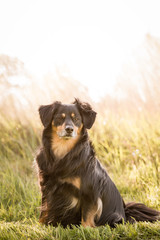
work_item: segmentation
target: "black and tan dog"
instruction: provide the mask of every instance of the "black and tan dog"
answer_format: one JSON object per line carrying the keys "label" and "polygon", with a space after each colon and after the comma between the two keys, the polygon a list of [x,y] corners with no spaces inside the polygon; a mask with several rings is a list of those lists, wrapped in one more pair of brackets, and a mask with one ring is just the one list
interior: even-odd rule
{"label": "black and tan dog", "polygon": [[96,114],[88,103],[82,103],[77,98],[73,104],[61,104],[61,102],[55,102],[51,105],[41,106],[39,109],[40,117],[44,127],[42,138],[43,145],[38,154],[36,159],[39,172],[39,177],[42,195],[42,205],[41,209],[40,222],[47,224],[51,224],[55,226],[60,223],[64,226],[73,224],[93,227],[101,225],[108,224],[113,227],[118,223],[126,222],[143,221],[156,221],[159,217],[159,212],[149,208],[140,203],[131,203],[125,204],[118,190],[98,160],[95,155],[94,149],[88,137],[87,130],[91,128],[96,118]]}

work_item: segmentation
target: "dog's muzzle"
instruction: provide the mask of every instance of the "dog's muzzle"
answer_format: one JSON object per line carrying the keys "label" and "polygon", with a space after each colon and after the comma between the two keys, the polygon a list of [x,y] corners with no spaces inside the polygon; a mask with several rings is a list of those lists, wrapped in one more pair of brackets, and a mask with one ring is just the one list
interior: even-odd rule
{"label": "dog's muzzle", "polygon": [[69,135],[71,135],[72,134],[74,130],[73,126],[67,125],[65,128],[66,133]]}
{"label": "dog's muzzle", "polygon": [[65,134],[64,138],[68,139],[76,136],[75,135],[75,134],[73,126],[69,125],[66,125],[65,130],[66,134]]}
{"label": "dog's muzzle", "polygon": [[66,125],[64,129],[61,131],[57,133],[60,138],[68,139],[76,137],[77,135],[76,131],[75,131],[73,126],[71,125]]}

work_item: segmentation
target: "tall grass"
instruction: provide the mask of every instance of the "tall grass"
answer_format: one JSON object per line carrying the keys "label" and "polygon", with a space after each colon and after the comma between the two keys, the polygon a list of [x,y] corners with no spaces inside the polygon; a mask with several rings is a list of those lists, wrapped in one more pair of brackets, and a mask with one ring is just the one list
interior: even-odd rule
{"label": "tall grass", "polygon": [[[160,235],[160,222],[154,224],[144,223],[121,225],[114,229],[112,229],[108,226],[101,227],[94,229],[79,227],[73,227],[73,229],[64,229],[60,226],[57,228],[43,226],[38,223],[39,211],[39,207],[41,203],[41,199],[36,172],[33,162],[35,151],[40,144],[41,136],[41,128],[39,123],[32,124],[28,122],[26,125],[21,123],[17,120],[12,120],[2,116],[0,119],[0,211],[0,239],[95,239],[159,239]],[[149,117],[147,118],[142,115],[134,119],[128,116],[116,116],[111,114],[102,118],[98,116],[95,126],[89,133],[95,147],[97,155],[100,160],[106,168],[109,174],[116,184],[126,202],[131,201],[139,201],[144,203],[153,208],[160,210],[160,191],[159,187],[160,175],[160,123],[159,118]]]}
{"label": "tall grass", "polygon": [[134,118],[130,116],[117,116],[110,114],[109,118],[105,122],[101,120],[98,123],[96,129],[91,134],[96,150],[98,157],[108,170],[126,201],[131,201],[133,200],[142,202],[152,207],[160,207],[160,190],[159,188],[160,178],[160,123],[159,118],[148,115],[148,118],[142,114],[137,117],[139,118]]}
{"label": "tall grass", "polygon": [[0,214],[0,220],[10,221],[14,221],[23,220],[29,218],[34,218],[38,217],[38,210],[37,208],[40,202],[40,197],[38,191],[36,176],[33,165],[34,152],[36,148],[39,144],[40,138],[38,131],[32,126],[22,126],[19,122],[12,120],[5,120],[1,118],[0,127],[1,128],[0,135],[0,141],[1,139],[0,148],[0,207],[1,205]]}

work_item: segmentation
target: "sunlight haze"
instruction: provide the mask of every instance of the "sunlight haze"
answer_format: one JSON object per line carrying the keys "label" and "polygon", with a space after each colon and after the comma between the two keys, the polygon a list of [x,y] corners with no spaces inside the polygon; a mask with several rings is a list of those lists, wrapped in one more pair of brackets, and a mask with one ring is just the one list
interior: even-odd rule
{"label": "sunlight haze", "polygon": [[129,1],[125,0],[101,1],[94,1],[88,0],[82,1],[66,0],[31,0],[27,1],[23,0],[5,1],[0,1],[0,27],[1,31],[0,44],[0,53],[19,58],[23,61],[27,69],[37,77],[41,77],[46,73],[55,71],[56,66],[66,66],[72,77],[87,86],[92,99],[97,100],[106,93],[113,95],[113,87],[116,82],[116,78],[121,71],[123,64],[127,62],[132,56],[135,49],[144,42],[145,34],[150,33],[156,36],[160,36],[160,27],[159,29],[160,17],[159,11],[160,3],[158,0],[139,0]]}

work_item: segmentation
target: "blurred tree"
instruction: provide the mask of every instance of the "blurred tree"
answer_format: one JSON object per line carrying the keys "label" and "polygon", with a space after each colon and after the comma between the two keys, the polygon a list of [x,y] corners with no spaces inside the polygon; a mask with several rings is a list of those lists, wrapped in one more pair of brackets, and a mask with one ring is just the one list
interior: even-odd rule
{"label": "blurred tree", "polygon": [[[74,97],[79,98],[83,101],[89,101],[93,105],[88,93],[88,89],[80,83],[73,78],[70,73],[66,66],[56,68],[55,72],[53,68],[53,72],[46,75],[38,79],[35,77],[30,75],[25,68],[23,63],[19,59],[10,57],[5,55],[0,55],[0,113],[6,114],[14,118],[18,118],[23,122],[28,119],[33,119],[39,120],[38,112],[37,110],[40,105],[44,104],[48,104],[54,101],[58,100],[64,102],[69,103],[74,101]],[[5,111],[9,109],[11,111]]]}
{"label": "blurred tree", "polygon": [[143,45],[138,48],[135,52],[131,59],[124,65],[122,74],[117,80],[117,85],[116,83],[115,91],[116,99],[112,99],[113,103],[111,104],[117,107],[116,108],[126,109],[129,111],[135,111],[139,110],[140,111],[144,109],[151,111],[160,110],[160,87],[159,89],[160,81],[160,40],[148,34],[145,39]]}
{"label": "blurred tree", "polygon": [[[45,75],[42,81],[41,86],[44,93],[45,99],[44,98],[45,103],[46,101],[50,102],[52,101],[59,100],[63,102],[69,103],[74,101],[74,98],[79,98],[83,101],[87,101],[91,103],[92,103],[92,101],[88,93],[88,88],[83,85],[72,77],[70,73],[70,72],[66,66],[62,66],[60,67],[56,67],[56,70],[54,74],[53,73],[49,73]],[[44,89],[44,85],[45,83],[45,87]]]}
{"label": "blurred tree", "polygon": [[0,57],[0,83],[10,84],[8,82],[8,77],[15,76],[19,74],[22,74],[24,71],[24,63],[22,62],[17,58],[10,57],[6,55],[1,54]]}

